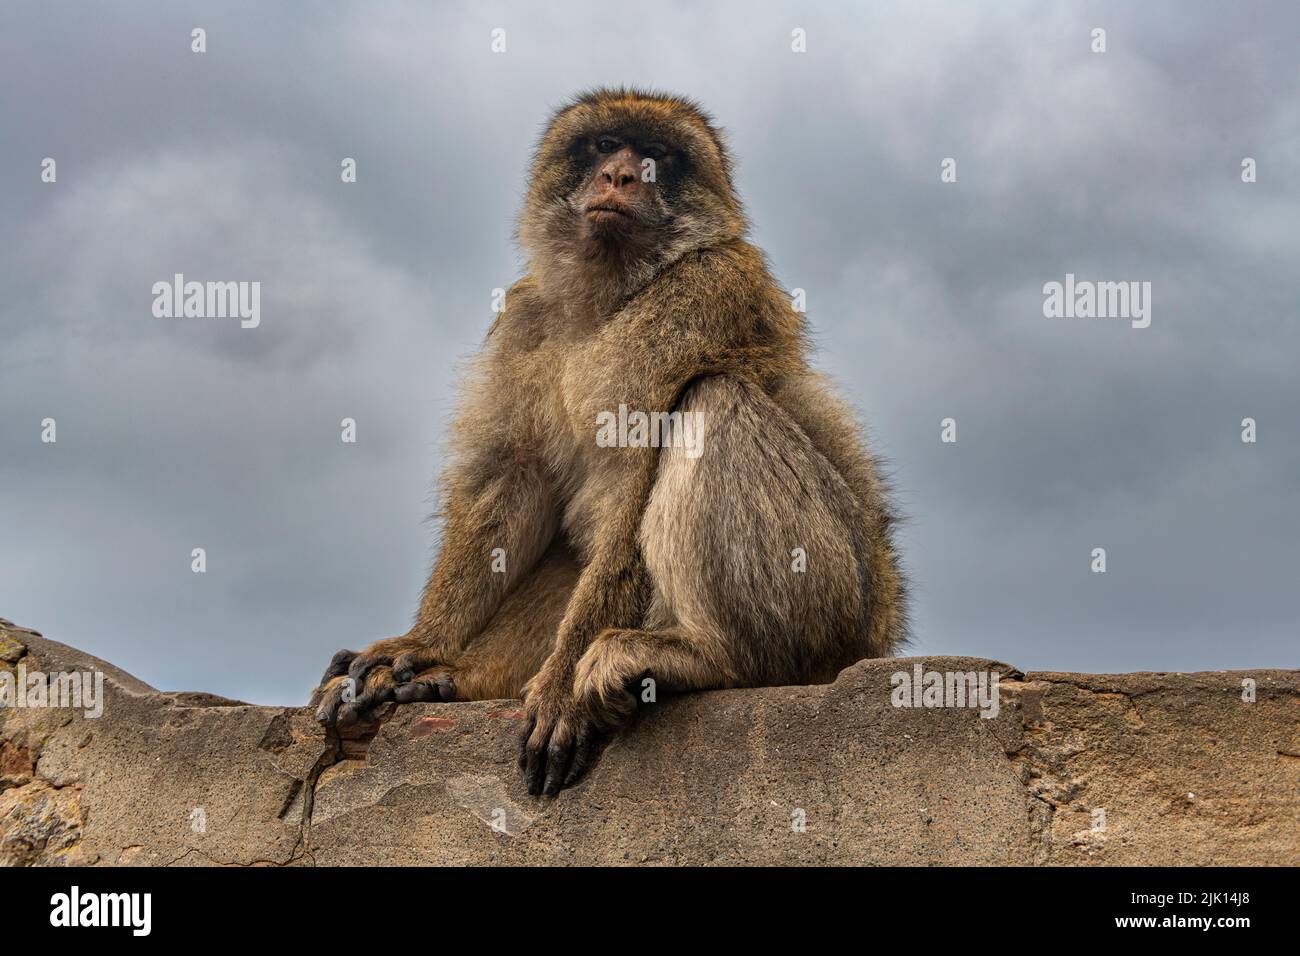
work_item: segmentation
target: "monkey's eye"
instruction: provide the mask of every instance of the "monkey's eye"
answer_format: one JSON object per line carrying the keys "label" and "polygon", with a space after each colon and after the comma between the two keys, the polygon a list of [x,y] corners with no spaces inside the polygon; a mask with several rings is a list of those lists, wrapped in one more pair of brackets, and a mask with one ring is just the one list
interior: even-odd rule
{"label": "monkey's eye", "polygon": [[657,161],[662,159],[667,155],[668,151],[667,147],[661,144],[653,143],[655,144],[647,144],[643,149],[641,154],[645,157]]}
{"label": "monkey's eye", "polygon": [[620,147],[618,141],[610,137],[604,136],[598,138],[596,143],[597,149],[600,153],[612,153]]}

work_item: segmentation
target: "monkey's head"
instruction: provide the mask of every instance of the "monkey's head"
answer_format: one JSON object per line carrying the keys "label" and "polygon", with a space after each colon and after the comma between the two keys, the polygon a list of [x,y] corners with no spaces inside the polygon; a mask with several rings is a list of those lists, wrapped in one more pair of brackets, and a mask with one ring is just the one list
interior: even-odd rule
{"label": "monkey's head", "polygon": [[731,164],[718,130],[698,106],[684,98],[619,88],[585,93],[554,115],[535,153],[529,190],[519,232],[533,271],[553,294],[584,298],[607,305],[631,293],[683,254],[743,235],[747,224],[731,183]]}

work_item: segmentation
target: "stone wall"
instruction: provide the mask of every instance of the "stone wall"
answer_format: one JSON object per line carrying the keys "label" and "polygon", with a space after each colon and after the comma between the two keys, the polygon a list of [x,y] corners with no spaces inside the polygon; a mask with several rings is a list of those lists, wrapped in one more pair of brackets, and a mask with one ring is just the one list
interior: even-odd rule
{"label": "stone wall", "polygon": [[[103,673],[102,716],[67,707],[0,707],[0,862],[6,865],[729,864],[1300,864],[1300,672],[1275,670],[1181,674],[1095,675],[1021,672],[1007,664],[965,657],[863,661],[829,685],[708,692],[647,704],[580,784],[552,799],[528,797],[513,766],[518,701],[398,707],[370,739],[328,739],[305,709],[253,706],[201,693],[163,693],[89,655],[0,620],[0,667],[12,674]],[[972,707],[898,707],[894,673],[999,671],[998,713],[988,718]]]}

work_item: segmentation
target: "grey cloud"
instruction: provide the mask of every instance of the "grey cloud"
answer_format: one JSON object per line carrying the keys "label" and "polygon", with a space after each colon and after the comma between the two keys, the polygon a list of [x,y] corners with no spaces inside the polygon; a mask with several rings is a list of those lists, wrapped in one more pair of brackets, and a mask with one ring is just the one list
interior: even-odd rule
{"label": "grey cloud", "polygon": [[[626,8],[584,2],[309,6],[252,4],[8,5],[0,31],[1,185],[6,241],[0,252],[0,613],[101,654],[161,687],[196,687],[270,703],[300,701],[332,651],[405,630],[431,557],[430,490],[458,363],[478,343],[489,317],[490,294],[522,269],[511,238],[532,142],[549,112],[580,88],[616,82],[675,89],[701,99],[729,132],[754,233],[784,284],[806,288],[819,359],[863,413],[911,518],[901,543],[915,582],[917,652],[999,656],[1023,667],[1098,670],[1297,666],[1300,431],[1295,373],[1300,295],[1300,91],[1293,60],[1300,10],[1279,1],[1236,13],[1216,4],[864,4],[678,3],[629,17]],[[196,279],[260,279],[264,292],[261,329],[151,317],[149,286],[179,270]],[[1153,282],[1154,324],[1044,319],[1041,287],[1065,275]],[[38,182],[40,157],[58,158],[59,183]],[[342,416],[359,420],[358,445],[337,440]],[[1091,27],[1108,29],[1108,53],[1087,52]],[[189,29],[208,29],[209,53],[189,53]],[[59,419],[58,445],[38,442],[43,417]],[[488,31],[505,27],[510,52],[490,55]],[[1245,415],[1260,421],[1257,446],[1237,439]],[[1109,573],[1089,574],[1088,553],[1106,546]],[[339,184],[342,157],[358,159],[360,182]],[[190,574],[189,551],[208,548],[209,573]],[[808,29],[809,53],[788,52],[792,27]],[[1241,157],[1259,160],[1259,183],[1240,183]],[[939,421],[957,418],[959,443],[939,443]],[[957,158],[958,184],[939,183],[939,161]]]}

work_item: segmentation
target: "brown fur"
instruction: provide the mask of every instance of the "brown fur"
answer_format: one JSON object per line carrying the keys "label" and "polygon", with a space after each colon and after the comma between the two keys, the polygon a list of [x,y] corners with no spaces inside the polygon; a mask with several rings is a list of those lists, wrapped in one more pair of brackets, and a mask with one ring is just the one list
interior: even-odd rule
{"label": "brown fur", "polygon": [[[348,723],[386,700],[489,699],[524,693],[527,722],[520,760],[532,792],[553,792],[582,774],[598,732],[615,729],[636,705],[640,679],[650,675],[662,691],[827,681],[858,658],[891,654],[904,638],[904,588],[892,542],[892,513],[852,413],[807,365],[804,323],[749,242],[721,136],[708,118],[688,100],[619,89],[588,93],[557,113],[538,147],[519,235],[529,258],[528,275],[513,286],[466,383],[442,487],[443,544],[410,633],[335,657],[316,695],[322,720]],[[597,416],[622,404],[633,410],[699,412],[705,420],[701,455],[693,458],[681,448],[601,448],[595,440]],[[631,181],[649,143],[671,145],[654,184]],[[504,548],[507,573],[493,573],[490,554]],[[806,572],[792,569],[794,548],[807,553]],[[356,701],[345,700],[346,673],[358,689]],[[604,197],[629,216],[600,209]]]}

